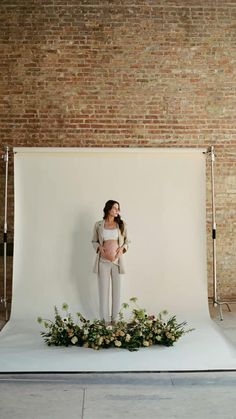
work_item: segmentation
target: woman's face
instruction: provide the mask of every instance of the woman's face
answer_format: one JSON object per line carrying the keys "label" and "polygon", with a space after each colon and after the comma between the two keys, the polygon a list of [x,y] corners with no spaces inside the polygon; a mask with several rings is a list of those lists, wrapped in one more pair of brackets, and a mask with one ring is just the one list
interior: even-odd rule
{"label": "woman's face", "polygon": [[117,217],[120,211],[119,207],[120,206],[116,203],[114,204],[113,205],[110,211],[109,210],[109,215],[113,217]]}

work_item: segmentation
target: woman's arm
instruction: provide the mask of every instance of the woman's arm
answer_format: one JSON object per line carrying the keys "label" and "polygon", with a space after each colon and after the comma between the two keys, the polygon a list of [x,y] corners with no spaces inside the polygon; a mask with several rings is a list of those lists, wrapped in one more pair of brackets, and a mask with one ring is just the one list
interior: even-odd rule
{"label": "woman's arm", "polygon": [[98,235],[98,228],[97,223],[95,223],[94,230],[93,229],[93,234],[92,243],[94,248],[97,253],[98,253],[100,246]]}
{"label": "woman's arm", "polygon": [[123,253],[125,253],[128,249],[130,241],[129,242],[128,236],[126,223],[124,223],[124,230],[123,234],[124,238],[124,242],[122,246],[123,250]]}
{"label": "woman's arm", "polygon": [[122,235],[123,239],[123,244],[119,247],[118,248],[116,254],[116,258],[118,258],[122,256],[122,254],[126,253],[128,249],[129,245],[129,241],[127,233],[127,228],[125,222],[124,225],[124,230]]}

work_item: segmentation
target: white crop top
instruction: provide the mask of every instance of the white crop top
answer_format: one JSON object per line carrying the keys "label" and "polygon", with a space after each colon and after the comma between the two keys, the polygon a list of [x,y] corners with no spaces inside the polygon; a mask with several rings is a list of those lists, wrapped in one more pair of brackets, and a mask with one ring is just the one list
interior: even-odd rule
{"label": "white crop top", "polygon": [[118,240],[118,231],[117,227],[116,229],[105,229],[104,227],[103,232],[103,239],[104,241],[109,240]]}

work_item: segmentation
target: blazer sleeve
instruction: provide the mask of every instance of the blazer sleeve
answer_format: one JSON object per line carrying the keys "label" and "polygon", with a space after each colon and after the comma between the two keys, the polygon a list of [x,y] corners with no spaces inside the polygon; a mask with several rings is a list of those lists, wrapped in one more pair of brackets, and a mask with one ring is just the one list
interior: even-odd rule
{"label": "blazer sleeve", "polygon": [[98,225],[96,222],[94,228],[93,232],[92,243],[94,248],[97,253],[99,248],[100,242],[99,244],[98,229]]}
{"label": "blazer sleeve", "polygon": [[126,223],[124,223],[124,231],[123,235],[124,239],[124,242],[122,246],[123,248],[123,253],[127,252],[129,245],[130,242],[128,238],[127,227]]}

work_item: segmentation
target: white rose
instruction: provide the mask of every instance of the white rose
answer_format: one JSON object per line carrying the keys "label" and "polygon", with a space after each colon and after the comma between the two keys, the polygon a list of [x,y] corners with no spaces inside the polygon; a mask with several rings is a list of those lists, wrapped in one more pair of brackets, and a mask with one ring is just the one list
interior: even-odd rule
{"label": "white rose", "polygon": [[75,336],[73,336],[71,340],[72,344],[76,344],[78,342],[78,338]]}
{"label": "white rose", "polygon": [[157,336],[156,339],[157,341],[161,341],[161,336]]}
{"label": "white rose", "polygon": [[149,342],[145,340],[143,342],[143,346],[148,347],[149,346]]}
{"label": "white rose", "polygon": [[119,341],[117,340],[113,343],[115,343],[115,346],[119,347],[123,344]]}
{"label": "white rose", "polygon": [[128,334],[127,333],[125,340],[127,342],[129,342],[131,338],[132,337]]}
{"label": "white rose", "polygon": [[104,337],[100,337],[98,341],[98,345],[101,345],[102,344],[104,339],[102,338]]}
{"label": "white rose", "polygon": [[112,330],[113,329],[112,325],[107,325],[109,326],[106,326],[107,331],[108,330]]}

